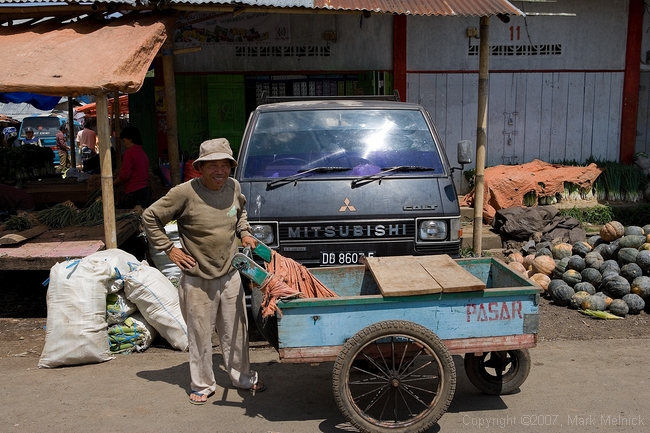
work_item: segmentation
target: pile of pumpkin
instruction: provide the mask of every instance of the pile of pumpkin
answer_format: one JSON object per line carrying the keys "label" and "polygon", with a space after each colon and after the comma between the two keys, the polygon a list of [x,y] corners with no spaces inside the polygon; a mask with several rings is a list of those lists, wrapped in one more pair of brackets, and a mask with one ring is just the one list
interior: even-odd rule
{"label": "pile of pumpkin", "polygon": [[624,227],[619,221],[612,221],[601,227],[599,235],[591,236],[585,242],[567,243],[540,242],[524,253],[514,252],[505,257],[509,267],[525,274],[542,288],[545,295],[551,298],[556,305],[591,311],[606,311],[620,317],[630,314],[638,314],[642,311],[650,312],[650,224],[643,227],[635,226]]}

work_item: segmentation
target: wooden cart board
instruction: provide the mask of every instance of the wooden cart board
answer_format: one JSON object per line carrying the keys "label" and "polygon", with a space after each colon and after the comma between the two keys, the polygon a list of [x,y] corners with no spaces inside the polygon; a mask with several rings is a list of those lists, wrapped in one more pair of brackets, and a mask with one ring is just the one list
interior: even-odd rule
{"label": "wooden cart board", "polygon": [[368,268],[375,279],[384,297],[407,296],[441,293],[464,292],[485,290],[485,283],[462,267],[447,255],[437,255],[433,256],[415,256],[368,257],[366,261]]}
{"label": "wooden cart board", "polygon": [[366,258],[367,266],[374,277],[381,292],[384,297],[405,296],[440,293],[443,289],[419,263],[415,256],[390,256],[386,257],[370,257]]}
{"label": "wooden cart board", "polygon": [[448,255],[432,255],[428,256],[418,256],[417,259],[420,264],[435,280],[442,288],[443,293],[460,292],[480,291],[486,289],[485,283],[481,280],[462,267]]}

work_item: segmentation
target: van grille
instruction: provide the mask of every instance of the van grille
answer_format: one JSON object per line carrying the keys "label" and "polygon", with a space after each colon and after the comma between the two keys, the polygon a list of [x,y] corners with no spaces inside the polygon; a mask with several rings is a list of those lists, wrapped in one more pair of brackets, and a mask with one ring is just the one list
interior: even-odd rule
{"label": "van grille", "polygon": [[393,239],[415,239],[415,222],[411,220],[374,220],[365,222],[313,222],[291,223],[279,223],[279,233],[280,241],[297,241],[304,240],[323,241],[334,240],[345,241]]}

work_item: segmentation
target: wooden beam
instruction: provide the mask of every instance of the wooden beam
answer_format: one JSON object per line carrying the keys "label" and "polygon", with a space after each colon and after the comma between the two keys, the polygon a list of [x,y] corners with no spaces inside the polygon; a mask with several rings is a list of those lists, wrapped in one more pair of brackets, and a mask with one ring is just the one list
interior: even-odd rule
{"label": "wooden beam", "polygon": [[101,177],[102,201],[103,206],[105,245],[107,249],[117,248],[117,241],[115,211],[113,184],[112,159],[110,149],[111,148],[109,116],[108,111],[108,99],[105,93],[96,94],[97,120],[97,127],[99,139],[99,150]]}
{"label": "wooden beam", "polygon": [[477,135],[476,150],[475,185],[474,210],[473,231],[473,250],[476,255],[481,255],[482,247],[482,235],[484,188],[484,176],[486,156],[487,136],[487,124],[489,81],[489,57],[490,53],[489,44],[489,17],[480,17],[480,24],[479,72],[478,95]]}
{"label": "wooden beam", "polygon": [[[163,74],[165,91],[166,125],[168,148],[168,155],[170,167],[170,174],[172,187],[181,183],[180,175],[178,135],[177,120],[176,95],[174,66],[173,49],[173,40],[169,37],[163,46],[162,51]],[[173,36],[173,30],[168,33]]]}
{"label": "wooden beam", "polygon": [[394,90],[398,90],[401,101],[407,101],[406,86],[407,81],[406,72],[407,58],[406,54],[407,50],[407,19],[405,15],[393,15],[393,60]]}

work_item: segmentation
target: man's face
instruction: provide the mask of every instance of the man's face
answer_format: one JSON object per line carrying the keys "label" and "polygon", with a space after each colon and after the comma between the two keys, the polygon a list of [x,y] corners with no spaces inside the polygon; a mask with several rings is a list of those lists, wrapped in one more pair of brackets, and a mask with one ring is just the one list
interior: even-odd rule
{"label": "man's face", "polygon": [[32,139],[34,135],[33,131],[26,131],[26,136],[28,139]]}
{"label": "man's face", "polygon": [[202,163],[199,171],[201,172],[204,186],[212,190],[219,190],[222,188],[229,176],[231,167],[230,165],[230,161],[226,159],[221,160],[207,161]]}

